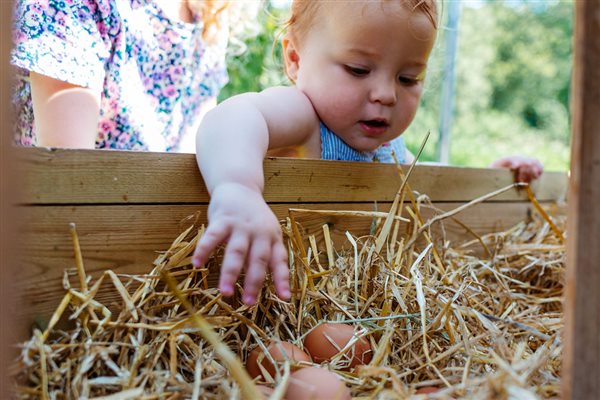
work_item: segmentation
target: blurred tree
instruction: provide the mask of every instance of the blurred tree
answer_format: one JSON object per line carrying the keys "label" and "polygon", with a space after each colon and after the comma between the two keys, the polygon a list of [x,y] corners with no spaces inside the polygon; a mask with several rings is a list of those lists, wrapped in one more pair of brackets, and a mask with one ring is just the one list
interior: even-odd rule
{"label": "blurred tree", "polygon": [[275,85],[288,84],[281,60],[281,47],[278,42],[282,26],[287,16],[287,10],[283,8],[273,7],[271,3],[267,2],[264,7],[264,12],[259,13],[260,30],[256,36],[247,41],[246,48],[243,52],[231,52],[227,58],[229,77],[229,83],[224,87],[219,96],[219,101],[236,94],[251,91],[260,91],[265,88]]}
{"label": "blurred tree", "polygon": [[[464,8],[460,23],[454,124],[452,129],[450,162],[457,165],[486,166],[501,155],[522,154],[538,157],[548,169],[567,170],[569,159],[569,93],[572,58],[572,2],[545,2],[541,8],[539,2],[509,1],[492,1]],[[408,146],[413,150],[417,148],[426,130],[437,132],[441,82],[441,61],[444,57],[443,38],[445,31],[441,29],[436,48],[431,60],[426,91],[422,105],[413,124],[405,134]],[[436,143],[429,143],[423,160],[434,160]]]}
{"label": "blurred tree", "polygon": [[495,15],[499,31],[505,33],[497,38],[497,50],[492,69],[488,68],[487,75],[494,88],[491,99],[490,108],[520,116],[528,127],[536,128],[543,134],[554,140],[565,140],[565,136],[557,129],[565,129],[569,107],[568,97],[571,72],[571,8],[559,3],[543,10],[524,5],[518,8],[502,6],[502,3],[493,2],[489,5]]}

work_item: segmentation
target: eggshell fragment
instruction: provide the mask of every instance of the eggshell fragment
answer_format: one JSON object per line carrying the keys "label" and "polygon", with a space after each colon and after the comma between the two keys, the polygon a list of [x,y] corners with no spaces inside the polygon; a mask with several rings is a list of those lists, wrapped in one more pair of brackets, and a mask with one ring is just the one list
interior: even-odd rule
{"label": "eggshell fragment", "polygon": [[[329,360],[338,353],[352,340],[355,335],[355,329],[352,325],[333,323],[326,323],[318,326],[306,336],[303,343],[305,348],[312,358],[315,363],[320,363]],[[339,363],[344,366],[341,370],[350,370],[355,366],[361,364],[368,364],[372,358],[372,351],[369,343],[364,337],[357,340],[344,354]]]}
{"label": "eggshell fragment", "polygon": [[324,369],[316,367],[307,367],[296,371],[290,375],[290,379],[285,398],[288,400],[351,400],[351,393],[342,380],[334,373]]}
{"label": "eggshell fragment", "polygon": [[[269,344],[267,348],[271,356],[276,362],[288,359],[298,361],[311,362],[310,356],[296,345],[285,341],[279,342],[274,341]],[[262,351],[260,347],[256,347],[249,355],[246,363],[246,367],[251,377],[254,378],[261,375],[265,378],[259,366],[259,358],[263,368],[268,372],[271,377],[275,377],[275,367],[268,358]],[[283,355],[280,349],[284,349],[285,355]]]}

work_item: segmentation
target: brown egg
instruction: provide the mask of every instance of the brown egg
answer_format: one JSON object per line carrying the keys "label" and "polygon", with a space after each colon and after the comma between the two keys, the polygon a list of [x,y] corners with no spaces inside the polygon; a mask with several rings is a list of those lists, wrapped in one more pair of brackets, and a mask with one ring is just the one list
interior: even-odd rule
{"label": "brown egg", "polygon": [[[326,323],[320,325],[309,333],[305,338],[303,343],[305,348],[312,358],[315,363],[319,363],[330,360],[334,356],[351,341],[355,333],[355,328],[349,324],[330,323]],[[356,341],[352,347],[348,349],[340,360],[340,364],[344,367],[342,370],[349,370],[355,366],[361,364],[368,364],[372,358],[372,351],[369,342],[364,337]]]}
{"label": "brown egg", "polygon": [[[284,361],[287,359],[307,362],[311,362],[311,357],[301,349],[293,344],[288,342],[274,342],[276,341],[270,343],[267,348],[272,358],[276,361]],[[260,347],[256,347],[249,355],[246,363],[246,367],[251,377],[254,378],[262,374],[261,370],[258,364],[259,357],[260,357],[262,367],[269,373],[271,377],[275,377],[275,367],[263,353]],[[279,349],[283,348],[285,355]]]}
{"label": "brown egg", "polygon": [[325,369],[316,367],[307,367],[296,371],[290,375],[290,379],[285,398],[288,400],[351,400],[351,393],[342,380],[334,373]]}
{"label": "brown egg", "polygon": [[[440,388],[433,386],[426,386],[424,387],[419,388],[416,390],[416,394],[430,394],[438,392],[440,389]],[[446,398],[448,400],[454,400],[454,398],[452,397],[443,397]],[[428,396],[424,398],[428,399],[430,397]]]}
{"label": "brown egg", "polygon": [[268,386],[262,385],[256,385],[256,387],[263,396],[264,399],[268,399],[272,394],[274,390],[274,389]]}
{"label": "brown egg", "polygon": [[419,388],[416,390],[416,394],[426,394],[435,393],[439,391],[439,388],[432,386],[426,386],[428,387],[423,387]]}

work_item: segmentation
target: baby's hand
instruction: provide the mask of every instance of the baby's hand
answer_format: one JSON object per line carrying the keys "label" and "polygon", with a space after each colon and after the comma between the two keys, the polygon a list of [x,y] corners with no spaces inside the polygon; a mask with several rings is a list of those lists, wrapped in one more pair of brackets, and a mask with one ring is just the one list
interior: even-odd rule
{"label": "baby's hand", "polygon": [[538,178],[543,173],[543,167],[540,161],[534,158],[522,156],[506,156],[508,157],[503,157],[497,160],[492,163],[492,168],[507,168],[513,171],[515,175],[515,181],[529,183],[534,179]]}
{"label": "baby's hand", "polygon": [[208,210],[209,226],[198,243],[191,262],[196,267],[203,265],[216,247],[225,242],[227,243],[220,274],[219,289],[224,296],[231,296],[234,292],[234,286],[243,267],[246,271],[243,296],[243,302],[249,306],[255,303],[260,289],[265,279],[267,268],[271,269],[278,296],[286,300],[290,298],[289,279],[289,271],[287,261],[287,253],[283,242],[281,228],[277,219],[264,200],[261,193],[241,184],[227,183],[214,188]]}

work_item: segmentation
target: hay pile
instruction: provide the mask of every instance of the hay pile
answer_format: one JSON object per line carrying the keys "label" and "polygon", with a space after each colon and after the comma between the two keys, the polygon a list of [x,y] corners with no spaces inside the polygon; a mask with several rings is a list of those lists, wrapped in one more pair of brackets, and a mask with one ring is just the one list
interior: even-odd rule
{"label": "hay pile", "polygon": [[[296,221],[301,210],[292,211],[283,229],[289,244],[293,297],[289,303],[278,300],[270,283],[265,287],[256,306],[249,308],[238,303],[241,296],[225,301],[214,288],[208,288],[208,273],[218,273],[219,253],[204,270],[191,269],[191,255],[202,230],[192,226],[173,242],[172,247],[157,259],[153,271],[143,276],[118,275],[109,270],[95,281],[86,275],[73,228],[80,288],[69,287],[46,332],[37,332],[23,345],[20,358],[15,362],[16,397],[22,399],[142,399],[198,399],[251,398],[258,396],[241,363],[252,349],[276,338],[298,344],[309,331],[323,321],[356,324],[375,350],[372,362],[348,372],[339,371],[337,365],[329,365],[346,383],[355,398],[394,399],[425,398],[414,394],[417,387],[434,385],[444,389],[428,398],[529,399],[558,397],[560,386],[562,309],[561,304],[564,270],[564,218],[534,211],[532,218],[508,230],[474,238],[470,243],[451,243],[443,237],[443,222],[470,205],[423,222],[422,211],[431,204],[415,197],[408,187],[400,191],[388,217],[373,212],[373,236],[355,237],[348,233],[346,245],[332,244],[326,224],[320,237],[306,235]],[[102,282],[110,281],[123,299],[115,311],[94,299]],[[289,364],[285,373],[267,384],[276,388],[272,398],[282,398],[289,375]],[[68,315],[77,325],[67,332],[52,329],[60,318]],[[534,209],[541,210],[531,195]]]}

